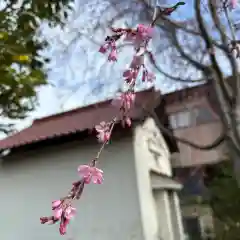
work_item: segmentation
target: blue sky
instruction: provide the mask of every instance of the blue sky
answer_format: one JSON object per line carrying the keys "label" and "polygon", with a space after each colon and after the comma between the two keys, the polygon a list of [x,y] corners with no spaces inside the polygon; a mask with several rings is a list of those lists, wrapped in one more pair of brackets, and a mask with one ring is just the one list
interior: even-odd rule
{"label": "blue sky", "polygon": [[[117,9],[112,8],[106,13],[106,9],[109,5],[109,2],[104,0],[76,0],[74,6],[74,12],[70,15],[64,30],[58,28],[50,29],[44,22],[40,29],[40,36],[46,39],[49,43],[49,47],[42,52],[43,55],[48,56],[52,59],[51,63],[46,66],[48,73],[48,79],[55,87],[51,85],[43,87],[38,90],[39,105],[35,111],[31,113],[27,119],[17,123],[19,129],[29,125],[33,119],[67,110],[101,100],[107,97],[112,97],[118,89],[122,87],[123,83],[121,76],[122,71],[126,68],[130,61],[133,53],[130,48],[124,48],[119,55],[119,59],[117,63],[110,63],[106,64],[106,57],[98,52],[99,44],[103,43],[105,36],[110,32],[107,32],[106,20],[111,19],[116,13]],[[187,0],[185,5],[178,9],[172,16],[174,19],[183,21],[192,18],[194,14],[193,7],[193,0]],[[161,75],[157,74],[156,87],[161,89],[163,92],[170,91],[180,87],[180,85],[170,81],[164,81]],[[138,23],[138,16],[137,11],[133,14],[125,17],[116,22],[115,26],[124,27],[126,22],[127,24],[133,26]],[[92,29],[100,21],[103,29],[96,32]],[[177,1],[169,0],[168,4],[175,4]],[[173,66],[168,65],[170,72]],[[159,39],[155,39],[155,43],[159,43]],[[127,0],[128,4],[134,4]],[[163,62],[168,60],[163,58]],[[149,87],[145,85],[140,87]],[[124,0],[122,4],[124,7]]]}

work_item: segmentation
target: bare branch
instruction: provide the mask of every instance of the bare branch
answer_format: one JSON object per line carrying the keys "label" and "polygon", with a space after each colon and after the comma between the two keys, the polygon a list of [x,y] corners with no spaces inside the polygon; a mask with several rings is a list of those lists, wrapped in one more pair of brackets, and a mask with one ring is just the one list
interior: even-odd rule
{"label": "bare branch", "polygon": [[147,52],[148,54],[149,59],[151,63],[155,68],[155,69],[159,71],[158,72],[162,74],[169,79],[174,81],[186,83],[195,83],[197,82],[202,83],[206,81],[206,79],[199,79],[195,80],[189,79],[184,79],[179,77],[175,77],[170,74],[169,74],[162,69],[157,63],[156,60],[153,55],[149,52]]}
{"label": "bare branch", "polygon": [[154,119],[155,122],[157,126],[161,131],[163,133],[167,135],[172,139],[187,145],[193,147],[193,148],[202,150],[207,151],[213,149],[217,147],[225,141],[226,137],[226,132],[224,131],[210,144],[204,145],[200,145],[189,140],[179,137],[175,136],[169,129],[165,128],[159,119],[159,118],[157,115],[157,114],[154,109],[152,109],[150,110],[145,107],[141,105],[136,105],[140,108],[141,108],[146,115],[149,116]]}

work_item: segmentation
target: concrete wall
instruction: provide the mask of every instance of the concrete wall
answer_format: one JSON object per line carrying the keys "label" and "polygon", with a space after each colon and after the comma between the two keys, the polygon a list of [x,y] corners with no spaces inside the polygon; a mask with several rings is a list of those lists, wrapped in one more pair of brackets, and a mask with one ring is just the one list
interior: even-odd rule
{"label": "concrete wall", "polygon": [[[100,145],[81,142],[72,144],[66,144],[59,147],[48,147],[44,148],[40,151],[30,152],[24,155],[6,159],[1,165],[0,172],[0,187],[1,203],[0,207],[1,217],[1,224],[0,239],[9,240],[47,240],[62,239],[58,232],[58,226],[41,225],[38,217],[51,215],[51,201],[63,196],[67,193],[71,186],[72,182],[78,179],[77,170],[78,165],[88,163],[95,155]],[[113,141],[105,150],[102,155],[99,167],[104,170],[104,185],[91,185],[87,186],[80,200],[76,204],[78,210],[78,214],[71,224],[66,239],[105,240],[117,239],[122,240],[143,239],[143,234],[140,209],[139,204],[139,199],[135,168],[134,155],[132,147],[132,140],[128,138],[120,141]]]}
{"label": "concrete wall", "polygon": [[[147,165],[148,169],[152,169],[160,173],[164,174],[168,176],[172,176],[172,171],[170,161],[170,154],[169,150],[161,133],[157,127],[153,119],[149,118],[141,125],[136,128],[135,140],[136,148],[139,153],[140,161],[145,161]],[[139,162],[139,159],[136,160]]]}
{"label": "concrete wall", "polygon": [[[90,185],[86,187],[80,201],[75,202],[79,213],[69,227],[68,239],[113,240],[111,239],[127,240],[134,239],[157,240],[162,227],[157,214],[156,200],[153,195],[150,178],[150,170],[153,169],[158,172],[171,176],[171,168],[169,160],[169,152],[162,136],[152,119],[147,119],[143,125],[136,126],[134,133],[134,138],[126,137],[119,140],[114,140],[106,147],[101,156],[99,167],[104,170],[104,185]],[[4,220],[3,227],[0,232],[0,239],[9,240],[40,240],[44,239],[48,240],[60,239],[57,226],[45,226],[40,224],[39,217],[51,215],[51,201],[65,196],[70,188],[72,182],[78,179],[77,170],[78,165],[88,163],[95,155],[99,149],[100,145],[86,140],[82,142],[77,142],[65,144],[57,147],[49,146],[36,151],[22,153],[13,157],[9,157],[3,161],[0,168],[1,214]],[[158,212],[163,212],[166,205],[162,205],[162,209],[158,207]],[[153,154],[152,149],[157,154]]]}
{"label": "concrete wall", "polygon": [[[159,204],[155,204],[158,200],[153,194],[150,178],[150,174],[149,170],[153,169],[160,173],[162,173],[171,176],[171,168],[169,160],[169,152],[163,139],[161,134],[152,119],[147,119],[143,125],[137,127],[135,131],[135,141],[134,150],[136,162],[137,178],[139,189],[139,196],[141,211],[142,215],[141,215],[143,224],[144,236],[146,240],[152,240],[159,239],[160,233],[164,231],[165,225],[161,225],[161,223],[159,220],[158,212],[162,213],[163,220],[165,215],[165,210],[170,211],[164,207],[169,206],[165,204],[158,208]],[[149,149],[151,148],[158,153],[156,157]],[[168,237],[162,240],[170,240],[167,235],[164,236]],[[150,143],[151,147],[149,148],[149,139],[151,140]],[[169,228],[172,226],[169,222]],[[172,231],[168,231],[168,235]]]}
{"label": "concrete wall", "polygon": [[[200,96],[196,93],[194,96],[186,97],[180,100],[175,99],[171,101],[167,99],[167,113],[170,115],[182,111],[194,109],[195,107],[202,106],[209,109],[212,114],[214,119],[210,122],[198,125],[193,125],[188,127],[184,127],[178,128],[174,130],[174,134],[179,137],[183,138],[202,146],[211,144],[221,133],[221,124],[218,117],[214,111],[211,107],[205,95],[200,95]],[[173,159],[172,163],[173,167],[180,167],[196,165],[203,164],[208,164],[215,163],[222,159],[223,156],[226,151],[223,145],[208,151],[204,151],[194,148],[182,143],[178,142],[179,152],[181,153],[176,155]]]}

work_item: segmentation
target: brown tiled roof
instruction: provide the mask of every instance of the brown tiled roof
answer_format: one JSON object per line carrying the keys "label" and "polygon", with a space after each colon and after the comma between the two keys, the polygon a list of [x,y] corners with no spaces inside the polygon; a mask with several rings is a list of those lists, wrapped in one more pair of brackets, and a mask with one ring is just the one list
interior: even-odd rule
{"label": "brown tiled roof", "polygon": [[[0,150],[10,149],[37,142],[51,138],[55,138],[55,137],[83,131],[89,129],[93,129],[95,125],[102,121],[108,121],[118,114],[118,110],[111,105],[111,100],[110,100],[90,105],[65,112],[34,120],[31,126],[19,132],[0,141]],[[137,93],[136,100],[138,102],[145,103],[154,98],[155,94],[160,95],[160,92],[157,92],[152,88],[145,91],[139,92]],[[137,108],[131,112],[131,116],[135,118],[139,117],[141,113]]]}

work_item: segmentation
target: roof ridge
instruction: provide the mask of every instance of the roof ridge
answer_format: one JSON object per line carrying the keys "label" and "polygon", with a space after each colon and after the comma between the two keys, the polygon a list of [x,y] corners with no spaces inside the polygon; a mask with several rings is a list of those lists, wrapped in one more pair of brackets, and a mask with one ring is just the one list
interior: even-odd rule
{"label": "roof ridge", "polygon": [[[53,114],[47,116],[34,119],[31,125],[30,126],[34,125],[32,124],[43,122],[56,117],[59,117],[68,115],[72,113],[76,113],[76,112],[88,109],[91,110],[93,108],[97,107],[101,107],[103,105],[108,103],[114,99],[114,97],[110,97],[112,98],[107,98],[106,100],[100,101],[93,103],[80,107],[78,107],[68,110]],[[154,89],[154,87],[152,87],[147,89],[146,89],[136,92],[136,94],[153,91]]]}
{"label": "roof ridge", "polygon": [[113,99],[109,99],[102,101],[93,103],[91,104],[80,107],[78,107],[68,110],[57,113],[52,114],[44,117],[37,118],[33,120],[32,124],[40,122],[51,119],[51,118],[60,117],[64,115],[68,115],[68,114],[77,112],[81,110],[81,111],[87,109],[91,110],[89,109],[96,107],[100,107],[102,105],[107,103],[111,101]]}

